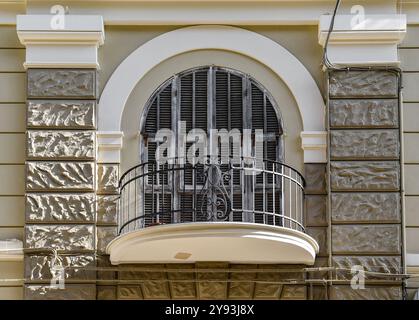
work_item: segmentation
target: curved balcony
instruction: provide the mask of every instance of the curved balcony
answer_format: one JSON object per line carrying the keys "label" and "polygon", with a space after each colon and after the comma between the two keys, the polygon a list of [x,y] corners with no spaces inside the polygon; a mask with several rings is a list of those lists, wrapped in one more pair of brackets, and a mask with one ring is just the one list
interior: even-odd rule
{"label": "curved balcony", "polygon": [[267,160],[260,161],[247,158],[219,160],[208,159],[203,163],[192,164],[176,159],[164,164],[153,162],[143,163],[130,169],[121,177],[119,185],[120,194],[118,202],[119,234],[106,248],[113,264],[132,263],[170,263],[208,261],[227,261],[237,263],[254,263],[313,264],[318,248],[316,241],[305,233],[303,221],[304,214],[304,178],[298,171],[285,164]]}

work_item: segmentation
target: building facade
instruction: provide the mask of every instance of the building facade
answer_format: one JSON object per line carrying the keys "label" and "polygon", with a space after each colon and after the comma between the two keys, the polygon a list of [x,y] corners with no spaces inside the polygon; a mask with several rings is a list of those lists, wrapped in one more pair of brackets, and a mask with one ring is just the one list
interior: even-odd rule
{"label": "building facade", "polygon": [[[416,120],[419,110],[419,4],[392,0],[356,1],[221,1],[105,1],[99,0],[55,2],[55,1],[0,1],[0,299],[297,299],[301,300],[418,299],[419,271],[419,126]],[[170,159],[166,163],[157,157],[162,143],[174,142],[162,156]],[[219,138],[214,130],[238,133],[238,137]],[[218,157],[223,150],[227,152],[226,159]]]}

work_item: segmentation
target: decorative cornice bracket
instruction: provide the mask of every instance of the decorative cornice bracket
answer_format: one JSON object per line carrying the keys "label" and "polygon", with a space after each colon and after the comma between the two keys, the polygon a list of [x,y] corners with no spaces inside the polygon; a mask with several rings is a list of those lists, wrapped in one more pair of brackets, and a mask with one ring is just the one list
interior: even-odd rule
{"label": "decorative cornice bracket", "polygon": [[[375,15],[367,15],[360,17],[353,15],[340,15],[336,16],[333,31],[330,36],[328,46],[328,57],[331,62],[338,66],[398,66],[400,62],[398,57],[397,46],[403,39],[406,33],[407,23],[406,15],[398,14],[389,14],[385,15],[377,14]],[[326,41],[331,21],[331,15],[324,15],[320,18],[318,39],[320,45],[325,46]]]}
{"label": "decorative cornice bracket", "polygon": [[22,44],[26,46],[26,60],[24,64],[25,68],[99,68],[97,53],[98,47],[104,43],[104,26],[102,16],[84,15],[64,15],[60,17],[63,21],[59,28],[53,26],[52,19],[57,18],[55,15],[17,15],[17,34]]}

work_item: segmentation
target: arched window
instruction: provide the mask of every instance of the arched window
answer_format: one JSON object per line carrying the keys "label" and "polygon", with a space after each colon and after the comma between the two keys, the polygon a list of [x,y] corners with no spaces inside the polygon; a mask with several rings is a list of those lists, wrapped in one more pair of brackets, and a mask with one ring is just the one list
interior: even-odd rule
{"label": "arched window", "polygon": [[281,141],[282,125],[278,110],[270,94],[254,79],[248,75],[232,69],[211,66],[197,68],[185,71],[171,78],[161,85],[148,102],[141,120],[141,131],[143,142],[141,147],[142,161],[154,161],[156,146],[154,139],[155,133],[160,129],[167,128],[177,133],[179,121],[186,121],[186,131],[199,128],[209,133],[211,129],[225,129],[229,131],[233,129],[239,129],[242,133],[242,129],[261,129],[264,133],[264,147],[263,158],[276,161],[283,161],[283,153]]}
{"label": "arched window", "polygon": [[[213,129],[240,130],[249,129],[253,132],[257,129],[263,130],[263,158],[268,160],[282,162],[283,158],[283,149],[281,141],[282,132],[282,123],[279,112],[271,95],[251,76],[238,71],[222,67],[209,66],[188,70],[174,76],[162,84],[149,99],[140,122],[141,142],[140,150],[142,163],[150,163],[141,170],[155,171],[139,188],[143,189],[142,211],[146,217],[140,221],[144,227],[156,223],[190,222],[198,219],[209,220],[203,215],[199,215],[196,211],[205,211],[211,197],[216,198],[220,195],[199,178],[199,171],[195,168],[190,170],[162,172],[154,166],[156,149],[158,144],[155,139],[156,132],[161,129],[169,129],[178,134],[180,121],[186,122],[186,131],[199,128],[208,133]],[[229,208],[223,208],[231,214],[227,219],[234,221],[254,222],[281,225],[280,217],[265,215],[266,211],[278,214],[282,213],[281,182],[272,176],[260,175],[256,177],[235,175],[232,169],[232,180],[229,184]],[[271,163],[268,170],[278,170]],[[198,197],[197,192],[206,195]]]}

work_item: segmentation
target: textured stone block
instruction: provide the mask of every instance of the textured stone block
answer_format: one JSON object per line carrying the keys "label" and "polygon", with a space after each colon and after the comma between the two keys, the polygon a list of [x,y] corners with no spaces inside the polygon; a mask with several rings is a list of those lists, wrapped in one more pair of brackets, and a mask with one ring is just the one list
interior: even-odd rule
{"label": "textured stone block", "polygon": [[326,164],[305,164],[304,169],[304,177],[306,182],[305,193],[308,194],[326,194]]}
{"label": "textured stone block", "polygon": [[398,93],[398,88],[397,75],[391,72],[383,71],[337,71],[330,74],[329,83],[329,93],[331,97],[345,97],[349,98],[364,97],[396,97]]}
{"label": "textured stone block", "polygon": [[25,285],[24,290],[24,294],[25,300],[96,300],[96,284],[66,284],[64,290],[51,288],[49,285]]}
{"label": "textured stone block", "polygon": [[27,165],[27,180],[26,184],[27,190],[34,191],[44,191],[63,190],[70,191],[74,190],[81,191],[85,190],[90,192],[94,187],[94,176],[93,174],[94,162],[29,162]]}
{"label": "textured stone block", "polygon": [[[332,256],[333,266],[339,268],[343,269],[347,269],[350,271],[338,271],[337,275],[339,279],[343,279],[350,280],[353,276],[350,270],[353,266],[361,266],[365,271],[385,273],[389,273],[398,274],[403,273],[400,256]],[[366,274],[366,279],[384,279],[381,277],[376,277]],[[388,280],[391,278],[385,278]]]}
{"label": "textured stone block", "polygon": [[95,137],[94,132],[90,131],[28,131],[27,136],[27,157],[30,159],[55,159],[84,160],[93,159],[95,155]]}
{"label": "textured stone block", "polygon": [[[95,268],[95,259],[93,255],[60,255],[62,265],[65,269],[65,279],[72,280],[96,280],[96,273],[93,269]],[[29,280],[49,280],[53,277],[50,271],[53,254],[49,255],[25,255],[25,278]]]}
{"label": "textured stone block", "polygon": [[399,222],[401,213],[400,202],[400,195],[397,193],[332,193],[331,200],[331,207],[332,221],[344,223],[351,222]]}
{"label": "textured stone block", "polygon": [[179,282],[173,281],[175,282],[170,282],[169,287],[170,285],[171,298],[174,299],[196,299],[196,294],[195,283],[193,282]]}
{"label": "textured stone block", "polygon": [[[273,283],[262,283],[260,282],[255,284],[254,297],[254,299],[274,300],[279,299],[282,289],[282,285]],[[271,279],[267,281],[273,282],[278,281],[280,280]]]}
{"label": "textured stone block", "polygon": [[140,266],[137,264],[123,264],[118,269],[119,276],[118,278],[122,280],[159,280],[166,279],[165,273],[161,271],[149,271],[152,270],[161,269],[165,265],[157,264],[141,264]]}
{"label": "textured stone block", "polygon": [[255,286],[254,289],[254,299],[280,299],[283,285],[279,283],[285,280],[285,279],[294,278],[294,276],[287,273],[282,273],[277,269],[287,266],[269,265],[259,265],[258,267],[261,269],[274,269],[275,272],[267,272],[266,270],[263,272],[257,273]]}
{"label": "textured stone block", "polygon": [[394,99],[387,99],[383,100],[330,100],[329,105],[329,112],[330,124],[332,128],[355,128],[359,127],[384,128],[382,127],[391,128],[398,127],[398,100]]}
{"label": "textured stone block", "polygon": [[139,285],[118,285],[117,294],[119,300],[142,300],[143,296],[141,288]]}
{"label": "textured stone block", "polygon": [[307,234],[314,238],[317,242],[319,245],[319,251],[318,256],[323,256],[328,255],[328,244],[327,227],[307,227],[306,230]]}
{"label": "textured stone block", "polygon": [[[246,264],[240,265],[241,264],[236,264],[229,267],[234,271],[230,273],[230,279],[231,281],[228,286],[228,299],[253,299],[253,293],[255,285],[254,280],[256,277],[256,272],[239,272],[240,269],[244,270],[244,271],[255,268],[255,266]],[[245,282],[246,279],[249,282]]]}
{"label": "textured stone block", "polygon": [[114,225],[117,224],[117,218],[118,220],[117,211],[117,197],[113,196],[98,196],[97,199],[97,224],[110,224]]}
{"label": "textured stone block", "polygon": [[97,286],[96,290],[97,292],[97,300],[116,300],[117,298],[117,291],[116,286],[104,286],[100,285],[102,286]]}
{"label": "textured stone block", "polygon": [[400,149],[399,134],[397,130],[332,130],[330,134],[330,143],[331,159],[397,159],[400,155]]}
{"label": "textured stone block", "polygon": [[74,98],[96,98],[96,70],[81,69],[77,70],[73,69],[28,69],[27,74],[27,94],[29,98],[44,98],[48,97],[55,98],[65,98],[69,97]]}
{"label": "textured stone block", "polygon": [[45,101],[33,100],[28,102],[27,121],[27,126],[30,128],[54,128],[77,129],[94,129],[95,125],[95,101]]}
{"label": "textured stone block", "polygon": [[282,300],[305,300],[306,298],[306,287],[301,285],[284,285],[282,289],[282,290],[280,298]]}
{"label": "textured stone block", "polygon": [[335,161],[331,163],[331,186],[333,191],[343,191],[347,190],[352,191],[362,191],[366,190],[371,191],[397,191],[400,186],[400,166],[398,162],[389,161],[385,162],[341,162]]}
{"label": "textured stone block", "polygon": [[[166,273],[157,271],[156,272],[144,271],[136,271],[128,270],[124,271],[119,271],[119,280],[126,280],[141,281],[141,296],[145,299],[169,299],[170,297],[169,286],[168,286]],[[141,266],[137,265],[124,265],[120,270],[126,268],[130,269],[135,268],[151,269],[156,268],[161,268],[165,266],[157,264],[149,265],[142,264]],[[134,295],[134,297],[137,296],[137,285],[128,290],[127,291],[126,296]]]}
{"label": "textured stone block", "polygon": [[395,286],[375,286],[367,287],[362,290],[357,290],[353,289],[349,286],[338,285],[340,286],[332,286],[330,289],[330,299],[333,300],[402,300],[402,292],[401,287]]}
{"label": "textured stone block", "polygon": [[36,223],[40,222],[45,223],[73,223],[77,222],[94,223],[95,217],[95,199],[94,194],[26,194],[26,222],[31,223]]}
{"label": "textured stone block", "polygon": [[305,226],[328,226],[327,205],[327,196],[321,195],[307,195],[305,198]]}
{"label": "textured stone block", "polygon": [[54,248],[58,250],[73,251],[79,251],[94,250],[94,227],[91,225],[26,225],[25,230],[25,248],[43,250],[51,248]]}
{"label": "textured stone block", "polygon": [[[167,272],[167,277],[170,281],[169,282],[170,291],[172,299],[196,299],[197,295],[195,283],[195,272],[193,271],[195,267],[193,264],[168,264],[167,267],[169,269],[191,269],[191,272]],[[183,280],[181,282],[175,280]],[[191,281],[184,281],[189,280]]]}
{"label": "textured stone block", "polygon": [[98,253],[106,253],[106,247],[109,243],[111,241],[115,238],[117,237],[117,227],[99,227],[99,225],[96,229],[97,233],[97,249]]}
{"label": "textured stone block", "polygon": [[170,294],[168,285],[166,281],[144,281],[142,285],[142,287],[144,299],[170,299]]}
{"label": "textured stone block", "polygon": [[401,240],[400,227],[399,225],[334,225],[332,228],[332,251],[337,254],[342,253],[364,253],[387,254],[396,254],[400,253]]}
{"label": "textured stone block", "polygon": [[[228,274],[223,272],[198,272],[197,275],[197,279],[200,280],[197,287],[198,291],[198,295],[199,299],[227,299],[227,283],[224,281],[228,278]],[[206,269],[216,269],[218,268],[223,269],[228,268],[228,263],[207,263],[201,262],[196,264],[197,268]],[[219,282],[215,280],[224,280]]]}
{"label": "textured stone block", "polygon": [[106,164],[104,165],[98,165],[97,173],[98,175],[98,193],[101,194],[113,194],[117,193],[118,183],[119,172],[118,171],[118,165],[112,165]]}

